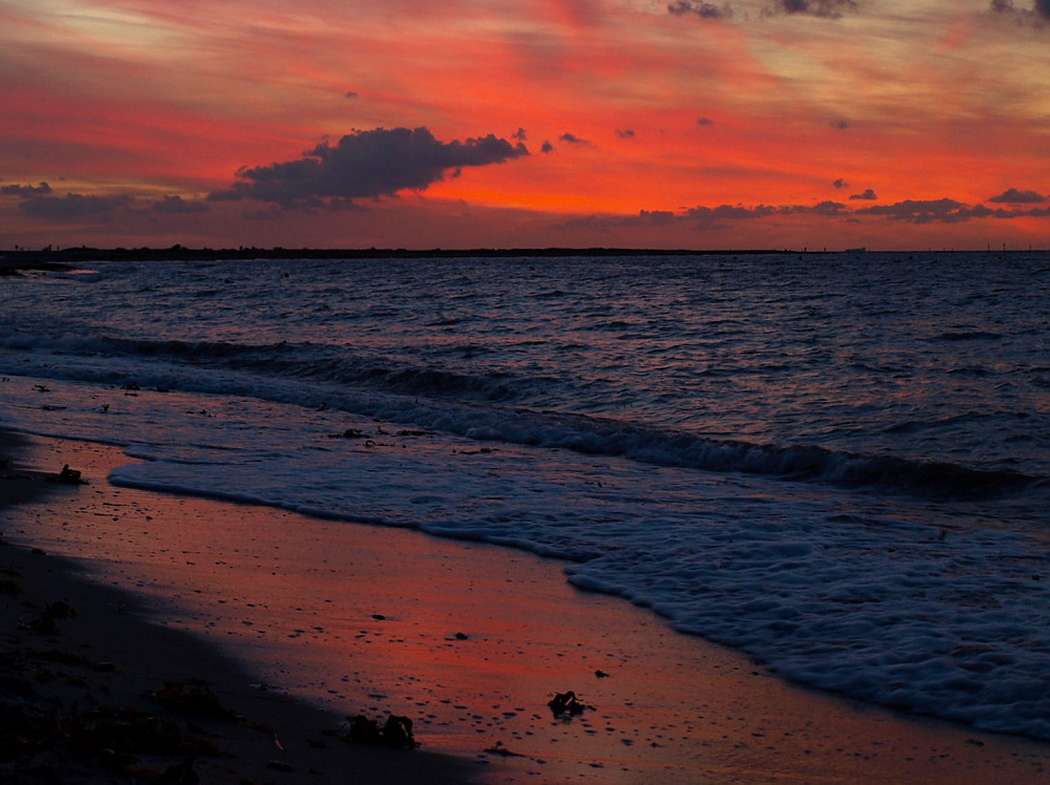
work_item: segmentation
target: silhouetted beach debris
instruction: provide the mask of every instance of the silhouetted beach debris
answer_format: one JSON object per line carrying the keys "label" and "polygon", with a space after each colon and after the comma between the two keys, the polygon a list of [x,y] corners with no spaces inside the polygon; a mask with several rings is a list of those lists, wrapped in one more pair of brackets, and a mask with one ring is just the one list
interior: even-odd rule
{"label": "silhouetted beach debris", "polygon": [[147,693],[146,697],[179,714],[238,722],[243,721],[243,717],[223,704],[205,680],[191,678],[183,681],[166,681],[163,689],[157,692]]}
{"label": "silhouetted beach debris", "polygon": [[493,746],[485,749],[484,752],[505,757],[526,757],[521,753],[517,753],[512,751],[505,747],[501,741],[497,741]]}
{"label": "silhouetted beach debris", "polygon": [[349,428],[338,434],[332,434],[329,438],[357,439],[364,438],[365,434],[361,430],[353,428]]}
{"label": "silhouetted beach debris", "polygon": [[599,669],[596,669],[594,673],[596,678],[607,678],[611,675]]}
{"label": "silhouetted beach debris", "polygon": [[563,693],[557,693],[547,704],[555,718],[569,718],[580,715],[587,709],[593,710],[594,707],[583,703],[579,700],[574,691],[571,690]]}
{"label": "silhouetted beach debris", "polygon": [[391,714],[381,727],[377,720],[371,719],[362,714],[346,717],[349,724],[349,730],[341,737],[345,740],[360,743],[401,748],[414,748],[418,746],[414,739],[412,729],[414,724],[410,718]]}
{"label": "silhouetted beach debris", "polygon": [[453,637],[457,640],[468,640],[469,636],[466,634],[461,632],[457,632]]}
{"label": "silhouetted beach debris", "polygon": [[82,478],[80,470],[71,469],[67,463],[57,475],[53,475],[52,480],[66,484],[84,484],[85,482]]}
{"label": "silhouetted beach debris", "polygon": [[[80,471],[72,469],[66,463],[58,473],[51,473],[36,471],[24,471],[11,474],[0,475],[0,479],[13,480],[38,480],[42,479],[58,483],[77,485],[86,483]],[[0,470],[9,467],[9,463],[5,461],[0,463]]]}

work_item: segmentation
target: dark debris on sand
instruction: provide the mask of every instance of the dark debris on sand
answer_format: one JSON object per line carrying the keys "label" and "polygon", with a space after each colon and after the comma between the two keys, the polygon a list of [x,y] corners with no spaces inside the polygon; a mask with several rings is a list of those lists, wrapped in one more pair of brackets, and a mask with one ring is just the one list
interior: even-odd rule
{"label": "dark debris on sand", "polygon": [[375,720],[361,714],[347,717],[349,725],[345,733],[340,734],[345,741],[398,748],[406,748],[411,749],[418,746],[412,733],[413,722],[410,718],[391,714],[382,726]]}
{"label": "dark debris on sand", "polygon": [[575,716],[581,715],[586,710],[595,708],[582,702],[577,696],[574,691],[571,690],[564,693],[557,693],[547,704],[551,711],[554,719],[568,719]]}

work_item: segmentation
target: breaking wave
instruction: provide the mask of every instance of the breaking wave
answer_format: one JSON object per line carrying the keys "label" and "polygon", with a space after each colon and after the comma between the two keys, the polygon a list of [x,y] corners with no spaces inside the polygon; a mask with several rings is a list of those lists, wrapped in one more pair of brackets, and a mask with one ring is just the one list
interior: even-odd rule
{"label": "breaking wave", "polygon": [[[414,423],[470,438],[628,459],[655,465],[724,473],[741,473],[801,482],[819,482],[851,489],[870,489],[934,499],[990,500],[1018,494],[1034,486],[1047,485],[1047,478],[1009,471],[891,455],[860,454],[813,445],[777,445],[715,438],[628,421],[543,410],[527,406],[547,380],[501,373],[471,375],[437,368],[400,366],[386,358],[355,356],[338,347],[281,343],[252,346],[233,343],[64,338],[48,341],[48,353],[89,359],[100,357],[112,381],[192,392],[229,392],[304,406],[322,405],[376,418]],[[112,377],[112,359],[124,356],[161,361],[163,365],[136,365],[136,378]],[[59,373],[66,379],[99,382],[96,363],[67,363]],[[0,348],[25,349],[15,337],[0,343]],[[194,373],[164,372],[171,365]],[[141,372],[146,366],[155,372],[147,379]],[[238,382],[231,386],[229,373],[237,374]]]}

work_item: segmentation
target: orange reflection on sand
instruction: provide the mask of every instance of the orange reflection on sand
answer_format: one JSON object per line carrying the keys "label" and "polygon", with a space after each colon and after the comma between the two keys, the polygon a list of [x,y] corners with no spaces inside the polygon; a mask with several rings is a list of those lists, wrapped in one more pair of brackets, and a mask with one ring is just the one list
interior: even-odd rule
{"label": "orange reflection on sand", "polygon": [[[203,633],[252,665],[262,680],[330,707],[335,714],[406,715],[415,719],[415,736],[426,748],[482,758],[490,783],[709,783],[719,785],[743,781],[973,783],[999,781],[1001,761],[1011,759],[1029,781],[1050,762],[1046,747],[933,722],[921,722],[790,687],[742,656],[672,632],[654,616],[616,599],[576,592],[563,581],[560,563],[494,547],[437,540],[415,532],[316,520],[276,510],[108,487],[102,477],[125,460],[115,448],[47,441],[33,454],[36,468],[70,463],[82,470],[92,484],[65,489],[40,509],[10,519],[16,536],[88,562],[99,578],[146,594],[165,623]],[[552,694],[569,690],[590,707],[570,720],[555,720],[546,704]],[[485,753],[499,744],[521,757]]]}

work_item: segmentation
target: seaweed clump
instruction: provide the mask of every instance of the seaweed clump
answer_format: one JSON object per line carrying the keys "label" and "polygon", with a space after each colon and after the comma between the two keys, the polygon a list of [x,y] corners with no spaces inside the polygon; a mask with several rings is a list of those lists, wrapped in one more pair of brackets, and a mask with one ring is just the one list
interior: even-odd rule
{"label": "seaweed clump", "polygon": [[410,718],[391,714],[381,727],[377,720],[371,719],[362,714],[348,716],[349,728],[342,738],[347,741],[398,748],[414,748],[418,746],[413,735],[413,723]]}

